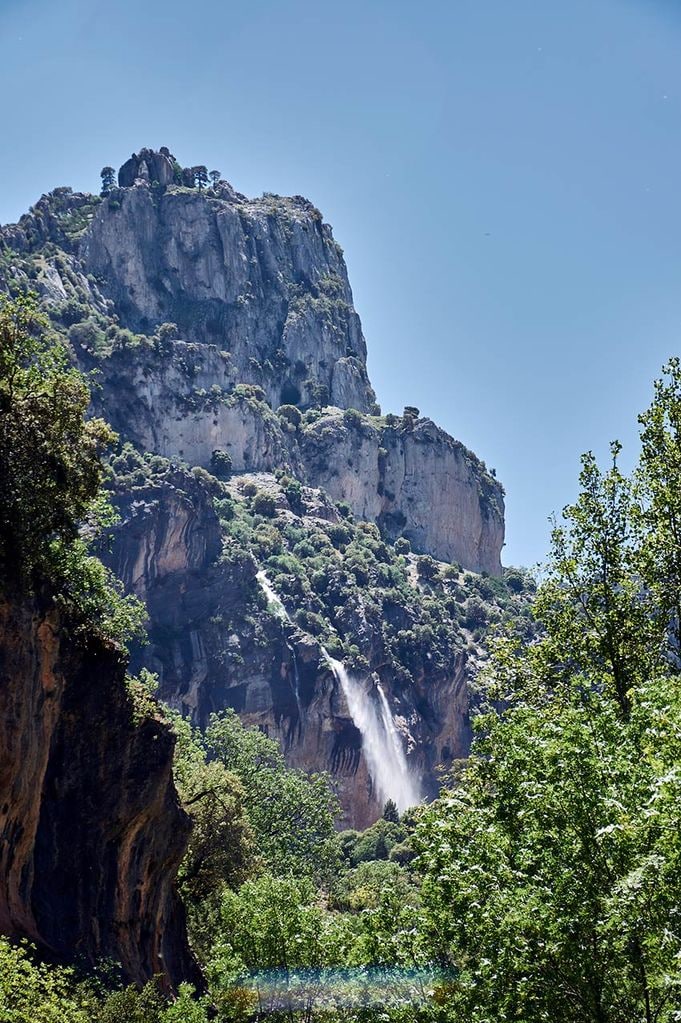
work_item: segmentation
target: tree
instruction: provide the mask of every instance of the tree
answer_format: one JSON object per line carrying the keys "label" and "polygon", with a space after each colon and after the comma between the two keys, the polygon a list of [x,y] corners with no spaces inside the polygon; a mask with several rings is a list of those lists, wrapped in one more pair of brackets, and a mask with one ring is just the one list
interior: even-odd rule
{"label": "tree", "polygon": [[104,196],[108,195],[110,191],[116,186],[115,168],[109,166],[105,166],[100,173],[102,183],[100,195]]}
{"label": "tree", "polygon": [[216,477],[221,480],[227,480],[231,476],[233,465],[233,459],[229,452],[223,451],[219,449],[215,449],[212,453],[210,462],[211,470]]}
{"label": "tree", "polygon": [[681,810],[681,695],[676,636],[681,556],[676,520],[681,480],[681,374],[675,361],[658,384],[652,408],[642,417],[642,453],[637,471],[627,480],[618,468],[619,445],[613,445],[610,469],[601,471],[590,453],[583,458],[580,496],[554,531],[550,573],[538,593],[535,612],[545,631],[542,640],[523,650],[513,637],[498,643],[488,681],[489,709],[479,718],[473,754],[456,787],[425,813],[416,836],[432,952],[453,967],[458,977],[451,991],[451,1018],[522,1019],[524,1023],[627,1023],[632,1020],[671,1023],[681,1003],[681,852],[677,824]]}
{"label": "tree", "polygon": [[244,791],[239,779],[219,761],[208,762],[204,738],[175,712],[168,711],[177,738],[173,768],[175,783],[183,805],[193,821],[188,849],[178,875],[181,893],[187,908],[194,944],[205,953],[211,942],[210,932],[224,886],[236,887],[245,880],[253,870],[256,862],[253,832],[244,809]]}
{"label": "tree", "polygon": [[256,493],[253,499],[252,506],[254,513],[270,518],[276,516],[276,502],[273,495],[265,491],[260,490]]}
{"label": "tree", "polygon": [[399,812],[395,803],[392,799],[388,799],[384,806],[383,813],[383,819],[392,823],[399,824],[400,819]]}
{"label": "tree", "polygon": [[209,176],[213,189],[217,188],[221,178],[221,172],[217,170],[211,170]]}
{"label": "tree", "polygon": [[207,168],[203,165],[199,165],[193,168],[194,180],[196,187],[201,190],[208,185],[208,173]]}
{"label": "tree", "polygon": [[65,350],[55,338],[32,297],[0,301],[0,529],[0,574],[5,577],[21,575],[26,580],[34,570],[46,570],[56,547],[76,541],[79,524],[91,510],[98,495],[102,473],[101,454],[116,437],[101,419],[84,420],[91,396],[83,376],[69,364]]}
{"label": "tree", "polygon": [[339,807],[325,775],[287,768],[278,744],[259,731],[244,728],[233,710],[212,718],[205,737],[209,756],[239,778],[244,790],[244,804],[255,838],[256,849],[270,869],[278,874],[290,873],[299,877],[324,877],[336,867],[338,851],[334,822]]}

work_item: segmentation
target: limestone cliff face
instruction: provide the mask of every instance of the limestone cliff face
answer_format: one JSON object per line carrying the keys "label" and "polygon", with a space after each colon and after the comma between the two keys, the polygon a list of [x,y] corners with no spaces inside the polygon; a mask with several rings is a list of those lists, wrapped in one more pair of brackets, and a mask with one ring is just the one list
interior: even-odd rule
{"label": "limestone cliff face", "polygon": [[0,598],[0,933],[30,939],[51,955],[68,960],[78,957],[92,963],[104,957],[119,961],[128,979],[141,983],[158,973],[171,985],[197,974],[187,946],[182,909],[175,894],[174,880],[188,837],[188,820],[178,804],[171,773],[173,740],[166,726],[150,718],[136,725],[124,681],[124,664],[118,651],[93,638],[74,638],[49,599]]}
{"label": "limestone cliff face", "polygon": [[[159,675],[159,696],[204,727],[211,714],[231,706],[245,723],[262,729],[280,741],[290,764],[310,770],[329,770],[339,791],[346,826],[363,827],[373,822],[383,809],[362,754],[362,741],[337,680],[326,663],[319,640],[269,606],[256,577],[258,566],[254,558],[229,544],[221,546],[219,522],[204,479],[191,473],[169,470],[165,477],[114,496],[122,519],[113,531],[113,541],[103,556],[127,587],[146,602],[149,612],[149,643],[133,654],[135,668],[145,666]],[[425,656],[411,681],[397,679],[378,619],[368,616],[362,604],[340,609],[343,632],[359,643],[370,667],[387,692],[412,768],[422,781],[425,795],[437,792],[437,766],[465,755],[470,741],[468,682],[471,668],[465,652],[452,650],[443,662]],[[335,507],[323,494],[305,490],[306,514],[299,520],[282,509],[281,515],[311,531],[320,522],[341,522]],[[410,613],[395,603],[385,606],[385,621],[397,630],[410,627]],[[278,489],[273,477],[253,476],[260,488]]]}
{"label": "limestone cliff face", "polygon": [[209,468],[214,450],[229,452],[235,472],[270,472],[283,467],[314,487],[322,487],[334,500],[347,502],[357,517],[377,522],[391,539],[404,535],[416,550],[444,561],[456,561],[465,568],[500,575],[500,553],[504,538],[504,492],[477,457],[428,419],[369,416],[330,408],[297,430],[289,431],[286,421],[274,414],[267,404],[239,386],[237,370],[229,354],[216,347],[175,341],[158,348],[146,346],[130,351],[117,351],[100,366],[81,352],[82,364],[100,369],[100,389],[95,400],[95,411],[109,419],[116,430],[141,449]]}
{"label": "limestone cliff face", "polygon": [[163,322],[175,322],[186,340],[213,344],[229,352],[239,381],[261,384],[272,404],[309,402],[321,387],[331,403],[368,410],[374,399],[365,370],[366,349],[340,249],[315,208],[303,198],[249,200],[227,188],[208,194],[186,189],[158,192],[141,181],[134,187],[120,190],[115,199],[105,200],[99,207],[80,243],[79,253],[84,269],[101,280],[101,292],[113,303],[125,325],[148,334]]}
{"label": "limestone cliff face", "polygon": [[173,341],[156,348],[149,346],[114,352],[102,365],[79,349],[80,365],[98,372],[99,386],[94,396],[93,409],[106,418],[122,437],[132,442],[140,451],[149,451],[193,465],[209,468],[213,451],[220,450],[230,454],[235,471],[272,471],[296,459],[279,420],[266,403],[254,396],[252,387],[239,387],[239,374],[231,355],[215,346]]}
{"label": "limestone cliff face", "polygon": [[[371,418],[353,430],[332,411],[311,427],[293,433],[273,413],[281,405],[378,413],[366,369],[366,348],[340,248],[315,207],[302,197],[248,199],[222,180],[209,189],[188,188],[169,150],[136,153],[120,168],[120,186],[102,199],[59,189],[39,201],[29,214],[0,232],[0,246],[22,258],[0,260],[0,280],[37,286],[53,318],[67,333],[82,366],[96,370],[101,387],[94,404],[138,448],[208,468],[214,449],[229,452],[235,471],[272,471],[283,466],[311,485],[327,488],[334,498],[347,501],[356,513],[380,523],[389,536],[406,535],[416,550],[473,570],[499,574],[503,533],[503,491],[478,459],[427,419],[396,428]],[[142,332],[134,342],[118,330]],[[260,387],[260,397],[239,392]]]}
{"label": "limestone cliff face", "polygon": [[428,419],[358,418],[330,409],[305,430],[302,439],[302,455],[308,477],[337,500],[347,501],[356,516],[379,523],[390,538],[407,537],[416,551],[426,552],[444,562],[457,561],[464,567],[498,576],[501,572],[500,554],[504,535],[503,490],[474,455]]}

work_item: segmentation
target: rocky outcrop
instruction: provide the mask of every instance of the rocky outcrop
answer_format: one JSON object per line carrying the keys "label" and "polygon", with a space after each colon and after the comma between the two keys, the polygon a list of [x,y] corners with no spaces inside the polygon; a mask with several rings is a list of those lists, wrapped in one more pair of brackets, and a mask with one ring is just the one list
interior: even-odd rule
{"label": "rocky outcrop", "polygon": [[387,537],[405,536],[416,551],[428,553],[440,561],[459,563],[465,568],[500,576],[501,570],[500,554],[504,536],[504,505],[502,488],[475,455],[429,420],[406,417],[369,418],[334,410],[327,410],[303,432],[301,443],[302,457],[307,477],[337,500],[348,502],[355,516],[379,523]]}
{"label": "rocky outcrop", "polygon": [[175,893],[174,880],[188,838],[188,819],[179,806],[171,772],[173,740],[167,726],[149,717],[137,724],[124,680],[125,665],[119,651],[90,636],[74,636],[48,597],[31,599],[0,598],[0,933],[31,940],[50,955],[67,961],[76,958],[91,963],[106,957],[120,963],[127,979],[141,983],[159,973],[169,987],[197,974],[187,946],[183,912]]}
{"label": "rocky outcrop", "polygon": [[167,186],[175,180],[175,162],[167,147],[162,147],[159,152],[148,149],[142,149],[139,154],[132,154],[131,158],[122,165],[118,173],[118,183],[120,187],[132,187],[137,180],[149,182],[155,182],[162,186]]}
{"label": "rocky outcrop", "polygon": [[139,178],[136,187],[123,189],[102,202],[80,242],[79,253],[86,272],[100,278],[103,292],[128,328],[150,334],[164,321],[176,324],[185,340],[212,344],[229,352],[239,380],[260,384],[274,407],[284,403],[314,403],[322,391],[326,400],[368,411],[375,401],[365,369],[366,349],[341,252],[317,210],[303,198],[224,198],[224,192],[171,188],[157,193]]}

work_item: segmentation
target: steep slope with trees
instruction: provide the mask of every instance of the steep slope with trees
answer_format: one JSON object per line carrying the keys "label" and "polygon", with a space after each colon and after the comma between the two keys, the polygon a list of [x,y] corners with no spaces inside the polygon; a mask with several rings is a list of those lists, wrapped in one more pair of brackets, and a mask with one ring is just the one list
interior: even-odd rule
{"label": "steep slope with trees", "polygon": [[134,599],[122,596],[119,586],[89,551],[77,528],[86,520],[91,531],[107,510],[100,494],[102,449],[115,438],[103,422],[83,419],[90,399],[88,389],[30,300],[0,304],[0,488],[3,494],[0,538],[0,933],[30,939],[51,955],[93,963],[106,956],[116,960],[127,977],[140,982],[160,973],[166,986],[197,974],[186,943],[183,911],[175,892],[175,877],[187,843],[189,823],[178,802],[172,779],[173,737],[151,708],[135,699],[138,683],[126,678],[126,659],[120,644],[141,628],[142,610]]}

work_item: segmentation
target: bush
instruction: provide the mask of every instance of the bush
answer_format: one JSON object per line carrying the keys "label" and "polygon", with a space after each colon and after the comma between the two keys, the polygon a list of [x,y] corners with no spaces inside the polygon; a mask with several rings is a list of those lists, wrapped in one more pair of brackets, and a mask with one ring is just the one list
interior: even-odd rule
{"label": "bush", "polygon": [[276,515],[276,505],[275,498],[270,494],[265,491],[258,491],[253,498],[252,507],[254,513],[271,518]]}
{"label": "bush", "polygon": [[216,477],[221,480],[228,480],[231,474],[233,466],[233,460],[231,455],[226,451],[215,449],[212,453],[210,461],[211,469]]}
{"label": "bush", "polygon": [[285,420],[296,428],[298,428],[302,421],[302,414],[298,408],[294,405],[288,404],[283,404],[277,410],[277,415],[281,418]]}

